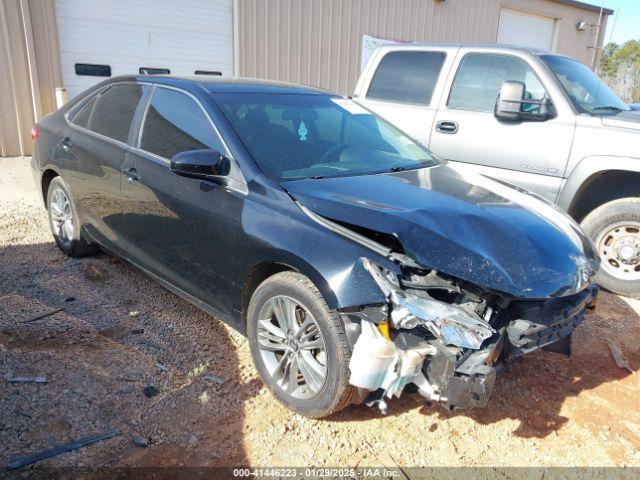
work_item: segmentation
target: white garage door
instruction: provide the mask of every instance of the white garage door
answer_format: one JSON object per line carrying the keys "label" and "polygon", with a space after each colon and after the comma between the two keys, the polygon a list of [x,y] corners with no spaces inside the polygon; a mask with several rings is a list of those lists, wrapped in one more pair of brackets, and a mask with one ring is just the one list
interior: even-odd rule
{"label": "white garage door", "polygon": [[126,74],[138,74],[140,68],[152,68],[169,69],[171,74],[182,75],[194,75],[195,71],[220,72],[224,75],[233,75],[233,23],[232,0],[108,0],[56,0],[56,11],[60,45],[63,80],[70,99],[87,88],[105,79],[103,76],[78,75],[77,70],[104,74],[106,66],[110,67],[111,76]]}
{"label": "white garage door", "polygon": [[500,12],[500,16],[497,39],[497,43],[549,50],[553,48],[554,24],[555,19],[503,8]]}

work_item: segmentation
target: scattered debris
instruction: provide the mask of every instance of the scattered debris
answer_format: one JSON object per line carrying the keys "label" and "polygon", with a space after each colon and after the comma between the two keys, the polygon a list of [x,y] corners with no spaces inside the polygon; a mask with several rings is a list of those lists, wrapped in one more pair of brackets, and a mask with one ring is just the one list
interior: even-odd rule
{"label": "scattered debris", "polygon": [[403,480],[409,480],[407,473],[388,452],[384,452],[377,456],[378,461],[386,468],[391,471],[390,475],[393,475],[395,478]]}
{"label": "scattered debris", "polygon": [[93,264],[89,264],[85,267],[84,272],[84,277],[91,281],[98,281],[102,280],[104,276],[102,272],[98,269],[98,267]]}
{"label": "scattered debris", "polygon": [[148,439],[145,438],[140,436],[133,436],[132,440],[134,445],[135,445],[142,448],[146,448],[148,445]]}
{"label": "scattered debris", "polygon": [[214,375],[210,374],[204,374],[202,378],[212,383],[219,384],[223,384],[224,382],[222,379]]}
{"label": "scattered debris", "polygon": [[616,364],[619,368],[623,368],[628,370],[633,373],[635,373],[630,364],[627,358],[625,357],[620,344],[616,341],[612,339],[606,339],[607,343],[611,352],[613,358]]}
{"label": "scattered debris", "polygon": [[9,374],[5,374],[4,378],[7,383],[47,383],[47,376],[20,376],[14,377]]}
{"label": "scattered debris", "polygon": [[138,342],[141,344],[164,352],[164,348],[155,342],[151,340],[147,339],[143,339]]}
{"label": "scattered debris", "polygon": [[188,440],[188,443],[191,445],[195,445],[198,441],[198,439],[196,435],[195,434],[191,434]]}
{"label": "scattered debris", "polygon": [[65,302],[71,302],[75,301],[75,297],[71,296],[66,298],[65,297]]}
{"label": "scattered debris", "polygon": [[30,455],[19,457],[10,462],[6,469],[13,470],[65,453],[93,444],[105,440],[112,438],[120,434],[120,432],[116,430],[91,437],[86,437],[79,440],[55,447]]}
{"label": "scattered debris", "polygon": [[20,322],[23,323],[30,323],[55,314],[64,310],[64,308],[63,307],[59,307],[37,315],[31,317]]}
{"label": "scattered debris", "polygon": [[131,334],[142,334],[144,333],[144,329],[132,329],[131,332]]}
{"label": "scattered debris", "polygon": [[159,390],[156,387],[152,386],[148,386],[144,388],[143,393],[149,398],[151,398],[159,394]]}
{"label": "scattered debris", "polygon": [[170,368],[165,365],[160,363],[157,363],[155,364],[158,369],[164,372],[167,372],[169,369]]}
{"label": "scattered debris", "polygon": [[130,311],[129,314],[130,317],[135,317],[139,316],[140,312],[138,311]]}

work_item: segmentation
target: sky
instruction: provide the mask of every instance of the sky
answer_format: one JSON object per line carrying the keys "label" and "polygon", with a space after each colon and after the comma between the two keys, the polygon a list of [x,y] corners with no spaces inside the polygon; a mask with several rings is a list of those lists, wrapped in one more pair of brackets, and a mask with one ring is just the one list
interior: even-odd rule
{"label": "sky", "polygon": [[[611,41],[621,44],[628,40],[635,39],[640,41],[640,0],[604,0],[604,7],[614,10],[614,15],[610,16],[608,21],[604,39],[605,44]],[[589,3],[599,6],[602,6],[602,0],[589,0]]]}

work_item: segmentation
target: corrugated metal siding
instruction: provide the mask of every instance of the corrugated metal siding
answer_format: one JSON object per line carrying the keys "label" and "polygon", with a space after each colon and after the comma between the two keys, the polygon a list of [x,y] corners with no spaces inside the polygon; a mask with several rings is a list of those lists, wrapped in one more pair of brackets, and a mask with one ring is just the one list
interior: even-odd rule
{"label": "corrugated metal siding", "polygon": [[599,13],[547,0],[334,0],[236,0],[237,75],[273,79],[322,87],[343,94],[351,94],[360,72],[360,54],[362,34],[403,41],[467,43],[495,43],[501,5],[556,18],[556,50],[590,64],[593,50],[586,48],[594,43],[595,31],[578,32],[575,27],[578,20],[597,25]]}
{"label": "corrugated metal siding", "polygon": [[0,156],[27,155],[31,153],[32,147],[30,136],[30,129],[40,116],[55,109],[55,88],[60,85],[60,68],[52,0],[1,0],[0,5]]}

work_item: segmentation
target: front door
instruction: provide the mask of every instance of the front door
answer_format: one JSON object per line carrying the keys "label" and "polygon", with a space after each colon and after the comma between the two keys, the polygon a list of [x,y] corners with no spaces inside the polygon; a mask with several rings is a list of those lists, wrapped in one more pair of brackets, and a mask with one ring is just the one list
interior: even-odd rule
{"label": "front door", "polygon": [[429,146],[432,151],[449,160],[465,164],[466,168],[533,190],[552,201],[556,199],[570,150],[575,126],[575,117],[559,110],[557,117],[544,121],[507,122],[498,120],[493,113],[499,89],[504,81],[523,81],[526,86],[525,98],[540,100],[549,93],[533,69],[524,59],[514,55],[470,52],[463,55],[448,96],[444,97],[436,115],[431,134]]}
{"label": "front door", "polygon": [[139,148],[133,148],[124,165],[128,180],[123,183],[123,235],[126,249],[133,260],[141,266],[192,296],[226,314],[231,313],[230,300],[234,286],[231,279],[234,262],[233,251],[243,203],[242,197],[228,191],[213,182],[182,177],[170,172],[170,159],[176,154],[188,150],[211,149],[230,155],[207,114],[195,98],[182,91],[157,86],[152,95],[140,128]]}

